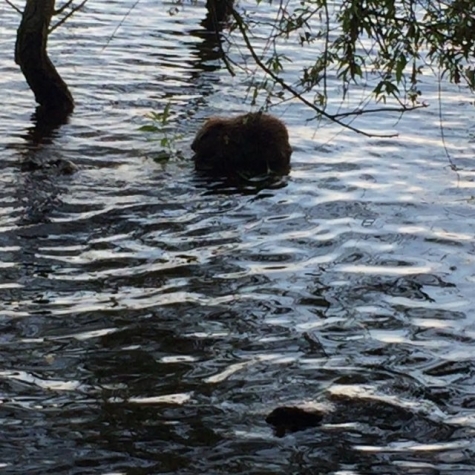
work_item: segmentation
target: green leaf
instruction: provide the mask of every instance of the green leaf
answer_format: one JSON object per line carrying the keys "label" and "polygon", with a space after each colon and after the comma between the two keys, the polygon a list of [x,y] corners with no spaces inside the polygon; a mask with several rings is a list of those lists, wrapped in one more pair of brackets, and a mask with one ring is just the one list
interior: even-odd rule
{"label": "green leaf", "polygon": [[398,59],[396,64],[396,68],[395,73],[397,83],[401,82],[403,76],[404,70],[407,64],[407,60],[406,56],[402,55],[400,55]]}
{"label": "green leaf", "polygon": [[143,125],[145,126],[141,126],[138,130],[144,132],[149,132],[154,133],[159,132],[160,129],[153,125]]}
{"label": "green leaf", "polygon": [[171,156],[171,153],[165,150],[162,150],[157,153],[157,154],[153,156],[153,160],[158,163],[162,163],[170,160]]}

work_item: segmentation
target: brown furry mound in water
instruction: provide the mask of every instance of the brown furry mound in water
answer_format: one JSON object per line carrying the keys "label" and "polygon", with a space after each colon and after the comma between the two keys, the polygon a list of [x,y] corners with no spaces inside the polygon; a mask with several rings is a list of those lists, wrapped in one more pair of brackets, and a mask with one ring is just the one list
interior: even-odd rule
{"label": "brown furry mound in water", "polygon": [[289,172],[292,149],[289,143],[289,138],[287,129],[283,122],[269,114],[259,113],[251,113],[231,118],[211,117],[198,132],[191,147],[195,153],[194,158],[196,170],[220,174],[229,174],[242,172],[254,174],[262,174],[270,172],[285,174]]}

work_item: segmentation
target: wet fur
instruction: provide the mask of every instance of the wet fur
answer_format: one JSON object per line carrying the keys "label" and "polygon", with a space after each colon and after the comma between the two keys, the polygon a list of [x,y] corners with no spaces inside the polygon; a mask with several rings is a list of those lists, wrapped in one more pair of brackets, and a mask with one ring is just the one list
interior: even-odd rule
{"label": "wet fur", "polygon": [[261,174],[272,172],[282,174],[288,173],[290,166],[290,157],[292,152],[287,129],[283,122],[273,116],[262,113],[251,113],[231,118],[211,117],[198,132],[191,147],[195,153],[194,158],[196,169],[211,172],[228,174],[238,172]]}

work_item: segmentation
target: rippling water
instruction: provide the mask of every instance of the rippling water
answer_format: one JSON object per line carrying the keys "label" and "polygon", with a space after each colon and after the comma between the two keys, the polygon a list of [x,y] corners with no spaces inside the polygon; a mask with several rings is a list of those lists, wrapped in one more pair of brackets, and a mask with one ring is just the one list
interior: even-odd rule
{"label": "rippling water", "polygon": [[[474,214],[474,111],[468,91],[444,85],[441,105],[436,81],[428,73],[421,86],[433,106],[400,119],[389,116],[360,119],[357,125],[382,132],[399,131],[398,139],[369,139],[341,131],[333,125],[305,121],[312,115],[296,102],[272,110],[288,123],[294,149],[292,174],[282,182],[262,190],[234,190],[197,178],[188,159],[154,162],[159,146],[138,130],[147,113],[172,101],[173,125],[183,138],[179,144],[189,159],[188,146],[202,119],[212,114],[246,111],[246,83],[240,75],[232,79],[220,66],[217,52],[198,24],[205,14],[203,5],[183,5],[176,16],[167,12],[176,5],[142,0],[113,32],[135,2],[87,2],[85,9],[51,37],[50,54],[73,92],[78,105],[69,122],[39,144],[30,117],[36,104],[13,60],[14,36],[20,17],[1,3],[0,156],[0,334],[1,468],[5,474],[146,474],[169,473],[192,474],[474,474],[475,380]],[[277,405],[325,404],[330,415],[321,427],[277,437],[264,420]],[[68,159],[80,167],[75,174],[63,177],[47,171],[22,171],[22,163],[33,156],[35,160]],[[295,61],[288,75],[299,71],[306,52],[285,47]],[[441,139],[439,105],[442,111],[446,146]]]}

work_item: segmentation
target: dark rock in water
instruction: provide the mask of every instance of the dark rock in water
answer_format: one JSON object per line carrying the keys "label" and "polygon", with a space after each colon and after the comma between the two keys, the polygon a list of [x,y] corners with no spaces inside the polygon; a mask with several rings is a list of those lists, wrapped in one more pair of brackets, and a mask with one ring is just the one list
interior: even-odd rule
{"label": "dark rock in water", "polygon": [[276,435],[280,437],[284,436],[286,432],[294,432],[307,429],[312,427],[316,427],[320,425],[323,419],[323,413],[316,410],[305,409],[297,407],[289,407],[283,406],[275,409],[266,417],[266,422],[274,427]]}
{"label": "dark rock in water", "polygon": [[215,174],[222,174],[226,175],[240,173],[255,175],[271,173],[280,174],[287,174],[290,169],[290,158],[292,151],[289,141],[288,131],[284,123],[275,117],[262,113],[251,113],[227,119],[218,117],[211,117],[197,133],[191,147],[195,153],[193,158],[197,170]]}

